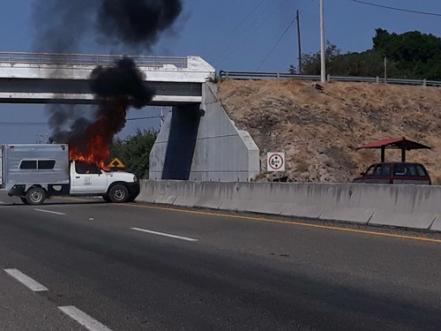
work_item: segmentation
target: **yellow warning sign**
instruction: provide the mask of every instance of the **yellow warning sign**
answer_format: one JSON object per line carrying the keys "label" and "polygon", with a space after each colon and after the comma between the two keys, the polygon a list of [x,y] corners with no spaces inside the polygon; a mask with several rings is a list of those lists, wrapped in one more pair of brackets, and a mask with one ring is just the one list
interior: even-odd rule
{"label": "yellow warning sign", "polygon": [[125,169],[126,167],[125,165],[120,159],[116,158],[112,160],[108,165],[109,169],[110,168]]}

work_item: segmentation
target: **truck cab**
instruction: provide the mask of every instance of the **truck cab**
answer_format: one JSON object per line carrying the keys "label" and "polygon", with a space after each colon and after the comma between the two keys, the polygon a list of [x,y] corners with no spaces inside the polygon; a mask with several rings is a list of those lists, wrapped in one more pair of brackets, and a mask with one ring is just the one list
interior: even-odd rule
{"label": "truck cab", "polygon": [[106,201],[115,203],[122,202],[133,201],[139,193],[139,182],[135,175],[127,172],[119,171],[106,171],[99,168],[96,164],[77,161],[72,161],[70,165],[70,195],[91,196],[101,195]]}

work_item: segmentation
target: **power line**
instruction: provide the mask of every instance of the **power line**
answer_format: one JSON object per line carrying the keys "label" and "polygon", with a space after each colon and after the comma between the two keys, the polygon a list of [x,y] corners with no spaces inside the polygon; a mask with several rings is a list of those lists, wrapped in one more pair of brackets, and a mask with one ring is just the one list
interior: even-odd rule
{"label": "power line", "polygon": [[[270,8],[266,8],[269,9],[264,12],[264,17],[256,17],[254,20],[250,20],[248,26],[243,26],[243,29],[237,33],[237,38],[235,39],[230,37],[229,41],[228,46],[224,48],[223,53],[224,63],[229,63],[224,60],[232,60],[233,55],[237,55],[238,52],[242,51],[244,47],[249,47],[249,44],[251,36],[259,35],[261,29],[268,26],[268,22],[271,22],[273,18],[280,14],[277,12],[270,11]],[[279,4],[284,6],[293,0],[277,0]],[[242,41],[238,46],[233,40]],[[252,16],[254,16],[259,11],[255,10]],[[259,4],[258,3],[259,9],[263,6]],[[263,4],[268,1],[262,1]],[[264,18],[264,21],[260,20]]]}
{"label": "power line", "polygon": [[246,15],[245,15],[243,19],[241,19],[239,23],[232,29],[231,34],[232,35],[233,35],[245,24],[248,19],[255,15],[260,8],[266,1],[267,0],[262,0]]}
{"label": "power line", "polygon": [[256,71],[259,71],[261,68],[266,62],[277,48],[289,30],[296,22],[296,18],[294,18],[288,25],[284,31],[282,33],[279,38],[271,49],[260,63]]}
{"label": "power line", "polygon": [[424,11],[410,9],[394,7],[375,3],[362,0],[349,0],[356,3],[365,5],[375,7],[397,11],[411,13],[415,14],[424,15],[434,16],[441,17],[441,13],[428,12]]}
{"label": "power line", "polygon": [[267,0],[262,0],[255,6],[254,6],[252,10],[247,13],[231,31],[228,35],[229,37],[228,42],[226,46],[223,50],[223,57],[227,57],[231,55],[232,50],[234,50],[234,41],[232,37],[231,39],[231,36],[235,36],[238,31],[242,29],[249,20],[251,18],[257,13],[262,6]]}

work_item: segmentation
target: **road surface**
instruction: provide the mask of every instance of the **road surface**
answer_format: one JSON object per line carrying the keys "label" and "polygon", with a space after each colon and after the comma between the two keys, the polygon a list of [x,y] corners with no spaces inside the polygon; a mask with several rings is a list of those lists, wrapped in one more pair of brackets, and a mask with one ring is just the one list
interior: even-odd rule
{"label": "road surface", "polygon": [[58,199],[40,207],[26,206],[0,192],[0,330],[310,330],[441,330],[441,236],[419,237],[423,235],[379,229],[351,227],[322,223],[310,223],[294,220],[193,210],[185,210],[141,204],[111,205],[96,199]]}

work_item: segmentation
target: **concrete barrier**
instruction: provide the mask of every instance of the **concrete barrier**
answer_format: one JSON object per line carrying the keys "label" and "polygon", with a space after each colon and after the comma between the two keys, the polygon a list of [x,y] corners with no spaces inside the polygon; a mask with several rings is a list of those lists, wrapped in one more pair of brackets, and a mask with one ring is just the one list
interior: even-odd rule
{"label": "concrete barrier", "polygon": [[187,207],[195,207],[244,212],[251,212],[265,214],[348,222],[361,224],[384,225],[437,231],[441,231],[441,187],[433,186],[393,185],[339,184],[279,183],[232,183],[177,181],[142,181],[139,201]]}

